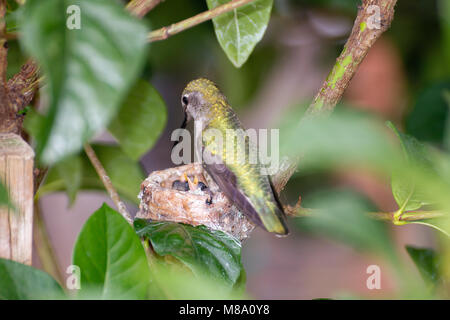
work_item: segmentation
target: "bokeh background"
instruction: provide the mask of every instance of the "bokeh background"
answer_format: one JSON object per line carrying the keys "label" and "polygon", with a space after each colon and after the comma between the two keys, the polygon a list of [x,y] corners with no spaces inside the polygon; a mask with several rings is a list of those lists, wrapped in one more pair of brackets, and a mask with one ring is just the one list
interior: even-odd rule
{"label": "bokeh background", "polygon": [[[311,100],[331,69],[350,32],[359,2],[355,0],[276,0],[266,34],[242,68],[236,69],[228,60],[215,38],[213,27],[210,21],[176,35],[164,41],[152,43],[143,77],[156,87],[167,105],[168,119],[166,127],[155,146],[140,160],[146,174],[173,166],[170,160],[170,134],[182,121],[180,95],[186,83],[197,77],[207,77],[218,84],[240,116],[246,127],[263,128],[276,128],[283,117]],[[391,29],[375,44],[359,69],[344,97],[344,104],[375,114],[383,119],[390,120],[403,130],[421,139],[437,145],[441,144],[448,109],[439,91],[450,86],[450,7],[447,0],[399,0]],[[288,238],[279,238],[258,229],[243,244],[243,261],[247,274],[247,290],[252,297],[266,299],[306,299],[345,296],[380,298],[393,296],[398,286],[384,258],[348,245],[318,233],[297,221],[289,220],[292,233]],[[71,252],[78,233],[86,219],[104,202],[114,206],[105,193],[98,191],[81,191],[72,206],[64,192],[45,195],[40,200],[41,210],[58,263],[59,272],[66,278],[66,268],[71,262]],[[300,194],[305,203],[318,190],[341,188],[357,193],[379,211],[391,211],[397,208],[389,187],[389,181],[361,169],[295,175],[289,182],[282,197],[283,202],[294,203]],[[207,9],[204,1],[192,0],[167,0],[152,10],[145,20],[154,29],[185,19]],[[405,263],[412,265],[403,248],[405,244],[433,248],[436,244],[434,233],[425,226],[410,225],[401,227],[389,226],[389,231]],[[366,288],[367,267],[373,264],[381,266],[381,290],[370,290]],[[9,73],[16,73],[21,61],[10,61]],[[35,250],[33,265],[41,267],[40,259]],[[96,140],[113,141],[112,137],[105,133]],[[130,210],[135,213],[138,209],[129,203]],[[20,50],[13,43],[11,50]]]}

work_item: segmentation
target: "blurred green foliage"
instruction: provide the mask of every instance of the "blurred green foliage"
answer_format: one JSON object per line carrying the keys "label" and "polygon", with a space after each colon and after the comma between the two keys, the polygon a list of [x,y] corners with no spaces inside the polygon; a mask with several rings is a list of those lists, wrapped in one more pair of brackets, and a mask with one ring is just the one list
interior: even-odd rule
{"label": "blurred green foliage", "polygon": [[[276,36],[259,43],[260,37],[253,36],[246,51],[240,54],[226,47],[227,40],[220,34],[229,22],[225,16],[154,44],[146,51],[147,26],[155,29],[185,19],[207,9],[206,1],[171,0],[160,4],[141,23],[123,11],[116,0],[79,0],[84,15],[82,30],[67,30],[65,26],[65,5],[71,1],[29,0],[17,19],[12,6],[7,17],[8,31],[20,30],[19,42],[10,40],[8,78],[18,71],[25,58],[22,47],[41,64],[46,83],[42,96],[50,102],[38,111],[32,109],[26,114],[25,127],[37,144],[37,151],[51,167],[38,196],[51,192],[66,190],[72,203],[80,189],[104,189],[87,157],[76,152],[97,133],[108,129],[117,140],[115,145],[94,145],[94,149],[120,195],[134,204],[144,175],[138,161],[153,146],[164,128],[167,116],[166,105],[157,91],[147,81],[165,77],[179,86],[196,77],[205,76],[217,82],[237,109],[246,107],[260,89],[276,62],[283,58],[284,50]],[[399,208],[396,224],[407,223],[398,219],[409,210],[425,207],[448,215],[450,208],[449,101],[448,97],[450,69],[450,6],[446,0],[398,1],[395,18],[387,37],[399,52],[405,74],[408,110],[405,119],[406,134],[396,130],[397,137],[388,131],[381,120],[369,113],[353,112],[340,105],[331,117],[298,121],[305,110],[298,105],[288,113],[281,127],[282,153],[302,157],[300,170],[288,186],[298,196],[297,184],[302,184],[303,205],[315,208],[317,213],[294,223],[304,230],[331,237],[369,254],[374,253],[388,260],[397,271],[398,281],[413,289],[406,297],[430,297],[416,280],[402,274],[410,274],[401,262],[385,224],[368,217],[367,212],[378,210],[359,194],[346,190],[326,191],[332,183],[331,174],[340,169],[367,168],[392,182],[392,192]],[[241,298],[246,277],[241,262],[240,244],[227,236],[202,228],[169,223],[136,222],[137,234],[116,211],[104,205],[85,223],[74,249],[74,263],[82,268],[82,291],[78,298]],[[65,298],[56,282],[46,274],[32,268],[0,259],[0,297],[14,299],[59,296]],[[286,21],[296,20],[298,11],[315,10],[354,18],[359,0],[285,0],[275,1],[272,14]],[[408,252],[426,281],[436,283],[450,266],[436,266],[442,252],[407,247]],[[448,232],[450,227],[449,217],[430,221],[418,221]],[[340,38],[322,43],[324,56],[342,45]],[[257,24],[255,34],[264,32],[268,18],[265,14]],[[153,246],[155,257],[145,256],[149,243]],[[226,35],[236,40],[237,32],[233,29]],[[5,194],[0,184],[0,204]],[[179,91],[169,93],[178,99]],[[263,1],[267,12],[270,1]],[[218,44],[214,32],[220,35]]]}
{"label": "blurred green foliage", "polygon": [[303,205],[308,208],[312,208],[317,210],[309,217],[302,219],[297,219],[296,222],[303,230],[307,230],[330,237],[335,238],[354,247],[359,250],[365,252],[372,252],[389,259],[393,263],[398,262],[396,254],[392,246],[392,242],[386,228],[386,224],[369,217],[367,213],[376,210],[373,204],[359,194],[349,190],[323,190],[307,197],[303,202]]}
{"label": "blurred green foliage", "polygon": [[1,258],[0,259],[0,300],[12,300],[51,299],[60,298],[58,297],[64,292],[60,286],[51,276],[44,272],[26,265],[13,261]]}
{"label": "blurred green foliage", "polygon": [[118,141],[120,146],[123,150],[132,160],[137,161],[155,144],[166,124],[167,120],[167,112],[165,104],[158,92],[147,81],[139,80],[131,89],[115,117],[109,126],[109,130]]}

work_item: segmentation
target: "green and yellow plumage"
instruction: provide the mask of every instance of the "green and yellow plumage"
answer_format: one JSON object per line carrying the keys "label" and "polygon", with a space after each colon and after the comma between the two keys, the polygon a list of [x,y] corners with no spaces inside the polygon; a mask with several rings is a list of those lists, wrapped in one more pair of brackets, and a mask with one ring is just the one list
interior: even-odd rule
{"label": "green and yellow plumage", "polygon": [[[250,164],[249,157],[250,150],[255,150],[256,146],[252,144],[246,135],[240,121],[222,93],[212,81],[205,79],[197,79],[189,83],[183,93],[183,100],[186,96],[186,112],[195,120],[200,120],[204,122],[203,132],[209,129],[215,129],[225,138],[233,131],[237,138],[233,144],[233,150],[225,150],[230,145],[224,142],[220,144],[215,140],[215,136],[203,134],[202,139],[203,147],[214,156],[219,156],[229,173],[235,181],[232,187],[229,181],[222,181],[225,179],[222,175],[214,173],[214,168],[206,165],[205,168],[215,181],[220,180],[219,187],[223,186],[227,190],[222,190],[230,199],[230,194],[234,195],[230,200],[245,206],[247,201],[251,206],[242,210],[254,222],[269,231],[281,234],[288,234],[284,219],[284,214],[270,183],[268,176],[261,174],[261,166],[259,161]],[[246,143],[236,143],[241,139]],[[241,156],[244,161],[236,161]],[[230,190],[233,186],[236,190]]]}

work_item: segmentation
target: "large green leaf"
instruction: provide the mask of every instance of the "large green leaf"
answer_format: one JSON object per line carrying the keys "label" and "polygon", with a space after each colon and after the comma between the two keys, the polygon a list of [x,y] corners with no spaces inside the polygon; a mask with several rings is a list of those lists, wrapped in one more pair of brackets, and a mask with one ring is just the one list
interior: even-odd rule
{"label": "large green leaf", "polygon": [[156,253],[162,256],[170,255],[177,258],[192,270],[197,276],[206,275],[214,279],[218,279],[232,286],[238,283],[244,271],[241,262],[241,245],[238,240],[220,231],[214,231],[202,226],[195,227],[188,225],[171,222],[152,222],[140,219],[135,220],[135,228],[138,235],[146,237],[150,239],[152,246]]}
{"label": "large green leaf", "polygon": [[[144,60],[147,30],[143,23],[130,16],[115,0],[29,0],[26,4],[20,18],[21,32],[21,43],[25,48],[40,64],[45,74],[48,85],[46,92],[50,101],[49,109],[37,137],[37,154],[44,163],[51,164],[81,149],[83,143],[106,126],[117,112],[121,101],[135,78]],[[65,25],[69,15],[65,12],[71,4],[79,6],[81,14],[81,29],[70,29]]]}
{"label": "large green leaf", "polygon": [[406,246],[406,250],[417,267],[421,275],[426,282],[436,285],[441,279],[439,271],[439,265],[440,261],[437,255],[433,250],[429,249],[422,248],[418,248],[411,246]]}
{"label": "large green leaf", "polygon": [[81,271],[81,295],[84,290],[98,290],[98,298],[111,299],[144,299],[148,297],[148,291],[150,280],[150,273],[145,252],[138,237],[132,228],[120,214],[105,204],[90,217],[82,228],[75,245],[73,255],[73,264],[79,266]]}
{"label": "large green leaf", "polygon": [[63,290],[55,280],[51,276],[44,272],[29,266],[13,261],[1,258],[0,259],[0,299],[16,300],[35,299],[46,299],[59,298],[63,296]]}
{"label": "large green leaf", "polygon": [[[427,197],[421,189],[419,184],[414,177],[409,177],[404,174],[399,174],[394,171],[391,178],[391,186],[394,197],[399,207],[405,210],[415,210],[420,208],[424,205],[428,203]],[[432,165],[430,159],[428,158],[427,151],[424,145],[415,138],[400,132],[394,127],[392,123],[388,123],[388,125],[397,135],[401,143],[405,159],[408,163],[417,166],[426,171],[432,171]]]}
{"label": "large green leaf", "polygon": [[[230,60],[236,67],[240,67],[245,63],[253,50],[256,44],[260,41],[263,36],[268,24],[273,3],[273,0],[257,0],[248,4],[221,15],[213,19],[216,36],[221,46]],[[229,2],[231,0],[206,0],[209,10]]]}
{"label": "large green leaf", "polygon": [[165,126],[167,119],[167,113],[165,103],[155,88],[146,81],[140,80],[133,86],[124,102],[123,102],[119,112],[111,123],[109,127],[110,132],[115,136],[124,152],[133,160],[137,160],[154,145]]}
{"label": "large green leaf", "polygon": [[[138,204],[137,196],[140,189],[140,185],[144,178],[144,174],[140,164],[130,159],[119,147],[110,145],[101,145],[97,144],[92,146],[102,164],[119,194],[129,201]],[[74,190],[74,186],[68,187],[71,176],[77,177],[81,177],[79,188],[86,190],[104,190],[104,186],[86,155],[71,156],[77,159],[64,160],[64,162],[76,163],[80,162],[81,166],[75,166],[63,168],[59,168],[59,163],[50,170],[44,184],[38,190],[37,195],[41,196],[48,193],[58,191],[67,191],[69,196],[79,189]],[[80,172],[74,172],[61,174],[61,170],[71,170],[75,171],[80,170]]]}

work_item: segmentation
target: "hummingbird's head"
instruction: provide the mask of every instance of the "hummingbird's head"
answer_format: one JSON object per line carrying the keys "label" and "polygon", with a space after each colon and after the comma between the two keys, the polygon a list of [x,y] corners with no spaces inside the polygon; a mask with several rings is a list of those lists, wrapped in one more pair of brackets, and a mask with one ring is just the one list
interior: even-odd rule
{"label": "hummingbird's head", "polygon": [[185,121],[187,122],[193,119],[207,121],[210,117],[212,107],[216,107],[223,102],[225,102],[225,98],[213,81],[203,78],[190,81],[183,92],[181,99],[182,108],[186,116]]}

